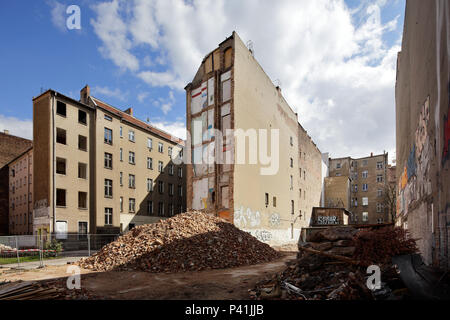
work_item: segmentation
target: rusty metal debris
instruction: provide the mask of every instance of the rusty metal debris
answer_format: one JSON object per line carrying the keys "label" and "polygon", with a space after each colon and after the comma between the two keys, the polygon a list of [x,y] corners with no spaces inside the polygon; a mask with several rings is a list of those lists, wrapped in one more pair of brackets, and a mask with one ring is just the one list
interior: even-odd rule
{"label": "rusty metal debris", "polygon": [[[416,251],[415,241],[409,238],[408,234],[392,226],[359,229],[349,226],[343,227],[332,227],[310,234],[307,238],[308,242],[298,244],[299,251],[296,259],[288,262],[285,270],[271,278],[260,281],[251,292],[251,299],[271,299],[261,293],[261,288],[268,285],[275,286],[279,283],[282,290],[280,297],[284,299],[305,300],[351,300],[398,299],[410,295],[391,262],[393,254],[412,253]],[[368,278],[367,269],[368,264],[376,264],[381,268],[383,277],[380,288],[373,291],[369,289],[366,283]],[[368,244],[372,245],[370,250],[363,247]]]}

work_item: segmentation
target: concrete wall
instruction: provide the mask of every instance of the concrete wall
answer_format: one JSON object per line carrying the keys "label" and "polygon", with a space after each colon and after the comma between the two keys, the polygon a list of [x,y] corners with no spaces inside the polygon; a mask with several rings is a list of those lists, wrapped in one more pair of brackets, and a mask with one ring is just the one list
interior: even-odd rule
{"label": "concrete wall", "polygon": [[425,262],[445,269],[449,269],[449,237],[450,191],[449,154],[450,132],[449,88],[450,74],[449,70],[450,44],[450,7],[447,1],[415,1],[407,1],[402,46],[397,62],[396,103],[396,143],[397,147],[396,158],[398,187],[397,214],[399,223],[411,231],[412,237],[416,238]]}
{"label": "concrete wall", "polygon": [[325,185],[325,202],[324,207],[333,208],[343,208],[349,211],[350,205],[350,180],[348,176],[337,176],[333,177],[326,177],[324,185]]}

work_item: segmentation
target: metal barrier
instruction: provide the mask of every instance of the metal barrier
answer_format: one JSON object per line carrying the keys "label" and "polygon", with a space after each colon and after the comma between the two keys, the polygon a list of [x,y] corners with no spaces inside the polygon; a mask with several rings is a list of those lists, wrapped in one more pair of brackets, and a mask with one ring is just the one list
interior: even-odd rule
{"label": "metal barrier", "polygon": [[30,262],[35,262],[38,267],[44,267],[44,260],[69,257],[79,257],[90,256],[99,250],[105,245],[117,239],[120,236],[117,234],[49,234],[44,236],[40,235],[30,235],[4,236],[0,237],[0,267],[5,266],[12,266],[16,265],[19,269],[23,263]]}

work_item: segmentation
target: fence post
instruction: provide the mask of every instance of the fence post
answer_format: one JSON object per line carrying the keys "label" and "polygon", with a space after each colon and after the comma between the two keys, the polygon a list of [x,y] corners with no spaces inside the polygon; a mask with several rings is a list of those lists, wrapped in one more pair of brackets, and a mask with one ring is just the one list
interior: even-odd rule
{"label": "fence post", "polygon": [[15,236],[16,248],[16,252],[17,258],[18,268],[20,268],[20,263],[19,252],[18,241],[17,236]]}
{"label": "fence post", "polygon": [[40,262],[40,266],[38,267],[43,268],[43,239],[42,234],[39,234],[38,236],[38,240],[40,251],[39,249]]}
{"label": "fence post", "polygon": [[90,245],[90,234],[87,234],[88,246],[88,256],[92,255],[91,254]]}

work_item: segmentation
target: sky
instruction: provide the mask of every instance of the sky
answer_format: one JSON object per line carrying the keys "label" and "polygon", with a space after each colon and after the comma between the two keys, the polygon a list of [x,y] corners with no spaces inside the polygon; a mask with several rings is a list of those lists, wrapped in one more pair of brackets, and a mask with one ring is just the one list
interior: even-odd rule
{"label": "sky", "polygon": [[[91,94],[122,110],[133,106],[134,116],[182,138],[186,138],[185,125],[185,86],[192,80],[203,58],[235,30],[245,42],[252,40],[255,57],[272,80],[281,86],[284,97],[298,115],[298,119],[322,152],[329,152],[331,157],[363,157],[388,151],[390,160],[395,159],[395,83],[397,54],[401,47],[405,4],[405,0],[313,0],[272,1],[264,0],[115,0],[102,1],[72,0],[0,1],[0,131],[7,129],[12,134],[32,139],[32,98],[50,88],[78,100],[80,91],[87,83],[91,88]],[[65,12],[71,4],[80,7],[80,29],[68,29],[66,22],[74,12]]]}

